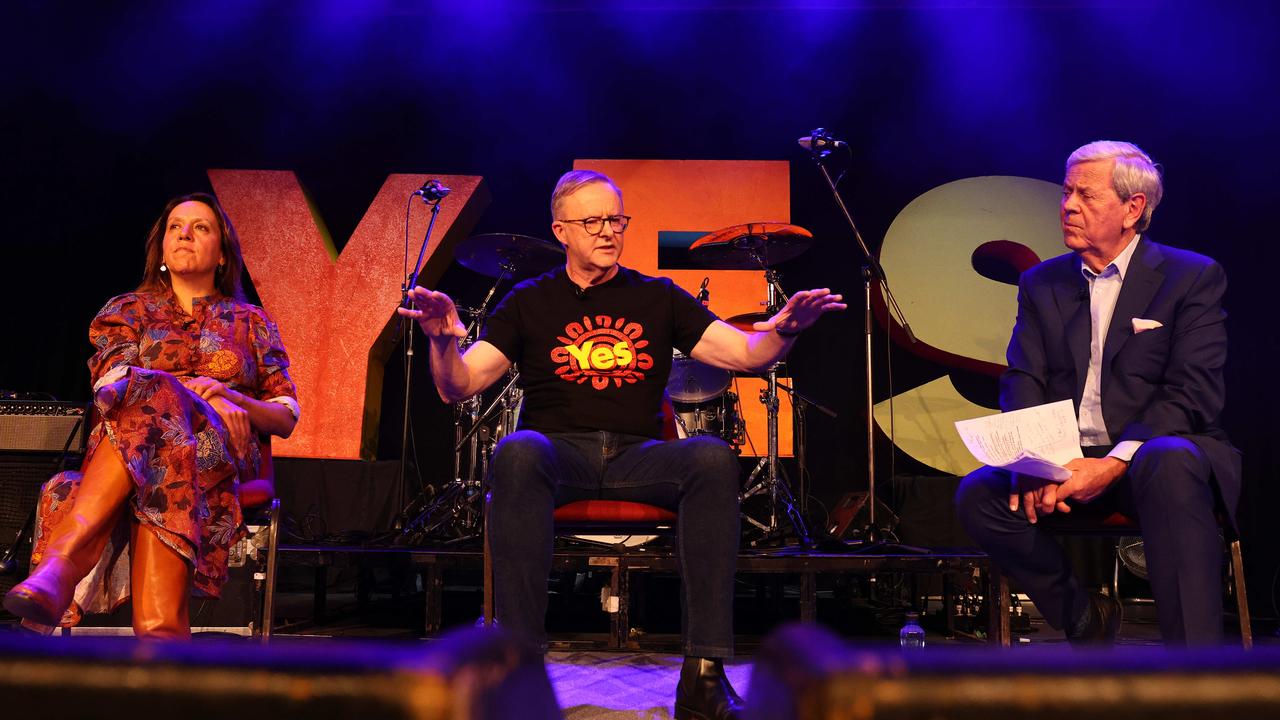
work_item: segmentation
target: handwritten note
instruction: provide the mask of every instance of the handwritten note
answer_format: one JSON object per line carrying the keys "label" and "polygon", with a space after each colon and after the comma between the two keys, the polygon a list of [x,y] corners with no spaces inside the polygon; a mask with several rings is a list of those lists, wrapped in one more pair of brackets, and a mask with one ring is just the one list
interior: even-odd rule
{"label": "handwritten note", "polygon": [[1057,402],[994,415],[955,422],[957,431],[968,449],[977,460],[987,465],[1060,482],[1069,478],[1072,473],[1063,466],[1071,460],[1082,457],[1077,419],[1072,401],[1063,400]]}

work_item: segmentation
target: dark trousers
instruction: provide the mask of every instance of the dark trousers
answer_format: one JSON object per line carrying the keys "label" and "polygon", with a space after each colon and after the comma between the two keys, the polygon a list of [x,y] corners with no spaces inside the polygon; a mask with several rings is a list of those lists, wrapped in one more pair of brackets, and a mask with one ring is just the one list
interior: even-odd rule
{"label": "dark trousers", "polygon": [[[1215,512],[1215,494],[1209,460],[1194,443],[1179,437],[1161,437],[1146,441],[1135,455],[1127,473],[1100,497],[1087,504],[1074,504],[1070,516],[1083,515],[1100,519],[1116,509],[1139,519],[1161,633],[1168,645],[1204,645],[1222,642],[1222,542]],[[1015,513],[1009,509],[1010,472],[984,466],[968,475],[957,490],[956,508],[963,526],[1001,568],[1020,584],[1049,624],[1056,629],[1071,628],[1086,609],[1087,595],[1081,588],[1062,549],[1047,529],[1060,514],[1042,515],[1035,526],[1027,520],[1021,507]],[[1109,448],[1085,448],[1087,456],[1101,457]]]}
{"label": "dark trousers", "polygon": [[677,555],[683,584],[682,609],[685,655],[730,658],[733,648],[732,608],[734,575],[740,532],[738,495],[740,470],[737,457],[722,440],[707,435],[668,442],[606,432],[546,435],[524,429],[503,439],[495,450],[492,467],[488,530],[493,562],[496,618],[505,629],[546,651],[547,580],[552,563],[554,507],[585,499],[626,500],[654,504],[677,512]]}

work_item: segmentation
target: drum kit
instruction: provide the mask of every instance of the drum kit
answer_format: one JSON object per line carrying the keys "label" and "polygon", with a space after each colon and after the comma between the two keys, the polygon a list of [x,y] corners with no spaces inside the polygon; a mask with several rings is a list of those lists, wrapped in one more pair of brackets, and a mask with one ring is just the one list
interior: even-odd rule
{"label": "drum kit", "polygon": [[[517,427],[522,399],[518,370],[515,366],[486,405],[483,393],[455,405],[455,443],[454,480],[424,501],[412,504],[399,541],[406,544],[420,544],[430,541],[452,543],[475,538],[481,532],[483,487],[489,459],[498,442]],[[712,269],[761,270],[766,283],[765,311],[732,316],[724,322],[749,332],[755,323],[768,320],[788,301],[775,266],[807,251],[814,236],[803,228],[783,223],[763,222],[731,226],[704,236],[690,245],[689,256],[697,264]],[[671,401],[678,437],[718,436],[738,451],[748,439],[738,396],[732,390],[734,373],[704,364],[676,350],[666,390]],[[742,513],[755,544],[790,536],[807,546],[813,542],[778,460],[779,391],[791,393],[797,409],[808,403],[829,414],[835,415],[778,381],[778,363],[757,376],[767,381],[759,396],[767,417],[767,450],[744,484],[740,496],[743,501],[759,495],[768,499],[760,518]],[[478,339],[496,292],[503,282],[536,276],[565,264],[564,250],[559,244],[519,234],[498,233],[473,236],[459,243],[454,255],[462,266],[495,280],[477,307],[458,306],[459,316],[467,322],[467,335],[460,345],[464,348]],[[779,522],[785,516],[790,530]]]}

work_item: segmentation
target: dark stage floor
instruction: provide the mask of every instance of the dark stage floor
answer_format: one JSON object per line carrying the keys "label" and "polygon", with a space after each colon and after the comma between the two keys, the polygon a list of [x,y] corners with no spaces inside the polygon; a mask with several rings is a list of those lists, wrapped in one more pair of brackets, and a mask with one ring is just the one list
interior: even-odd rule
{"label": "dark stage floor", "polygon": [[[667,652],[617,652],[572,648],[592,633],[557,632],[554,637],[564,649],[551,651],[546,660],[547,671],[565,717],[574,720],[670,719],[681,657]],[[326,596],[326,616],[320,622],[311,617],[313,598],[310,592],[290,591],[279,594],[277,620],[285,624],[273,633],[272,643],[310,645],[330,642],[334,638],[398,641],[421,637],[421,594],[410,591],[398,594],[371,593],[362,599],[347,588],[337,587]],[[1150,604],[1129,604],[1115,653],[1135,652],[1160,643]],[[1063,645],[1061,635],[1046,627],[1028,603],[1029,626],[1017,634],[1010,653],[1027,652],[1024,648]],[[988,644],[968,635],[946,636],[936,628],[937,617],[925,624],[930,629],[924,654],[941,647],[970,649],[976,654],[992,650]],[[745,636],[740,640],[745,652],[726,666],[729,677],[742,694],[749,693],[752,670],[752,650],[759,638]],[[478,589],[463,585],[445,589],[452,605],[446,613],[446,625],[463,624],[465,611]],[[854,646],[893,647],[896,643],[890,627],[872,635],[844,635]],[[1261,635],[1256,638],[1259,644],[1277,644],[1273,636]],[[226,635],[219,633],[198,634],[196,642]],[[573,598],[553,598],[553,616],[557,607]],[[820,604],[834,601],[819,595]]]}
{"label": "dark stage floor", "polygon": [[[671,717],[675,686],[681,659],[675,654],[656,652],[613,652],[582,650],[552,651],[547,657],[547,671],[567,720],[665,720]],[[356,612],[356,601],[353,595],[333,596],[331,606],[335,618],[331,623],[277,635],[279,642],[316,642],[331,634],[349,637],[406,637],[405,633],[387,625],[385,616],[367,625],[371,618]],[[1129,605],[1126,609],[1126,617],[1115,653],[1122,653],[1159,644],[1159,635],[1150,606]],[[1055,646],[1064,644],[1061,635],[1044,625],[1031,609],[1030,631],[1017,634],[1012,653],[1031,646]],[[750,654],[742,654],[726,667],[736,689],[745,696],[750,688],[752,661]],[[935,632],[928,636],[925,652],[938,647],[964,647],[979,653],[991,650],[987,644],[971,638],[957,637],[947,638]],[[892,648],[896,642],[893,637],[847,637],[851,643]],[[303,594],[289,594],[284,603],[303,613],[311,598]],[[1256,637],[1258,644],[1277,644],[1274,638]]]}

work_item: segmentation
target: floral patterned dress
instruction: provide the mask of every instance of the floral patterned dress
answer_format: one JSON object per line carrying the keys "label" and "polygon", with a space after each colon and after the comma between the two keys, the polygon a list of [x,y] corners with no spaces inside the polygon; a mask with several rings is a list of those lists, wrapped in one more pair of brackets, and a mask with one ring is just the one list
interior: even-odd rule
{"label": "floral patterned dress", "polygon": [[[97,451],[118,451],[136,487],[124,511],[154,530],[161,540],[194,566],[194,589],[199,593],[217,597],[227,576],[228,550],[245,535],[237,492],[239,482],[257,478],[261,459],[257,436],[243,458],[234,451],[221,418],[207,402],[181,384],[180,378],[203,376],[217,379],[249,397],[286,405],[297,416],[296,388],[287,371],[289,362],[275,325],[262,308],[218,295],[194,300],[192,313],[187,315],[171,291],[127,293],[110,300],[92,321],[89,335],[97,353],[88,361],[94,388],[94,405],[100,421],[92,430],[84,465]],[[128,523],[123,516],[95,569],[77,586],[75,601],[62,621],[63,626],[78,623],[81,612],[109,612],[129,598]],[[45,484],[39,504],[32,564],[39,562],[51,529],[69,512],[82,475],[64,471]]]}

